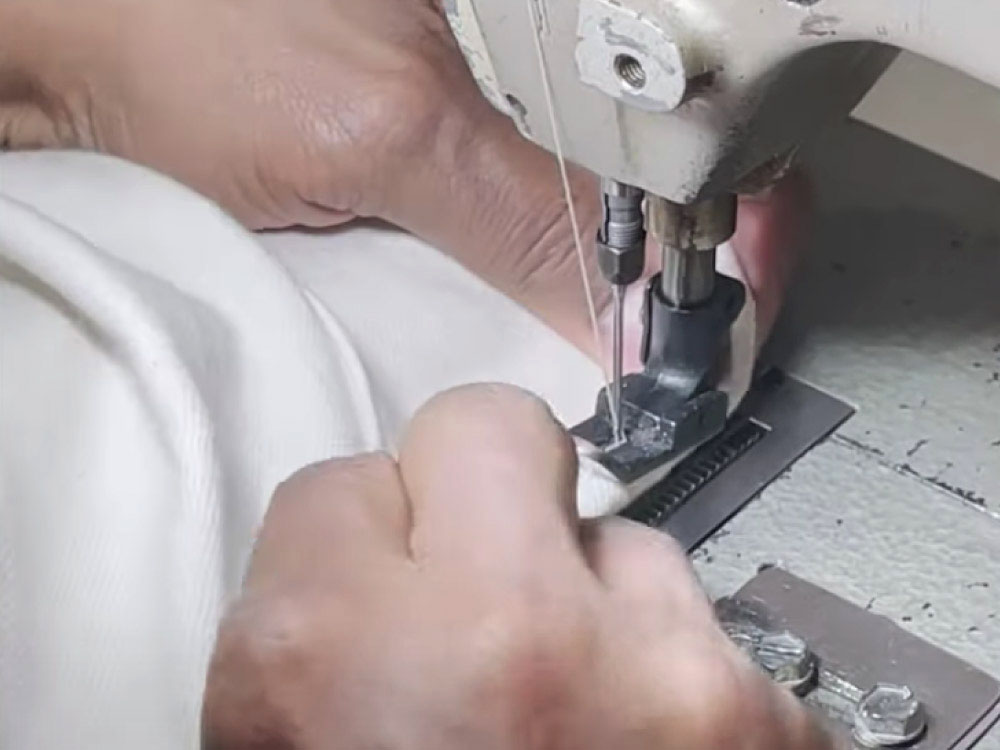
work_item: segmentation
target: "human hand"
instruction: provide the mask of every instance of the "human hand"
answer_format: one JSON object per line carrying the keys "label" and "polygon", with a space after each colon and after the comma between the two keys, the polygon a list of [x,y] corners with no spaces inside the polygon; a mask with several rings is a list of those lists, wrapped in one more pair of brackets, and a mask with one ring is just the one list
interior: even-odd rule
{"label": "human hand", "polygon": [[[436,0],[253,0],[237,3],[225,0],[9,0],[0,5],[0,147],[77,147],[97,149],[151,166],[183,181],[213,199],[251,228],[335,225],[356,216],[381,217],[423,237],[530,310],[572,342],[596,356],[562,191],[552,156],[520,137],[510,121],[487,103],[472,80]],[[742,203],[736,250],[758,304],[759,326],[768,328],[777,308],[801,210],[787,185],[765,200]],[[570,174],[586,243],[591,244],[599,216],[595,176],[574,168]],[[596,281],[598,308],[607,311],[608,289]],[[596,278],[595,257],[587,252],[588,272]],[[633,315],[631,340],[638,341],[638,321]]]}
{"label": "human hand", "polygon": [[643,750],[741,748],[817,750],[831,747],[794,698],[769,683],[725,638],[680,549],[663,534],[617,518],[584,524],[575,517],[576,458],[572,443],[541,402],[520,391],[494,385],[463,388],[437,397],[414,417],[397,461],[378,454],[329,462],[302,470],[278,489],[261,531],[242,595],[221,626],[204,698],[203,733],[205,750],[363,748],[542,750]]}

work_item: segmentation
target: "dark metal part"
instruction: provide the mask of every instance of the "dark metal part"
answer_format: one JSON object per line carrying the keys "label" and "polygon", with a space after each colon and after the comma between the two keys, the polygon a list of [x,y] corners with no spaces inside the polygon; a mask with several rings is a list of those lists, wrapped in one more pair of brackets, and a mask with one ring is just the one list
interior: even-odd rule
{"label": "dark metal part", "polygon": [[837,428],[854,413],[853,407],[826,393],[778,370],[770,370],[757,380],[724,431],[679,464],[665,479],[638,498],[622,515],[667,531],[689,550],[694,549],[807,451]]}
{"label": "dark metal part", "polygon": [[598,266],[603,277],[610,283],[617,286],[626,286],[632,284],[641,277],[645,262],[644,245],[640,244],[631,247],[621,248],[610,245],[598,238],[596,245]]}
{"label": "dark metal part", "polygon": [[594,416],[573,428],[572,433],[602,450],[597,459],[620,480],[629,483],[712,438],[723,429],[728,411],[728,396],[708,386],[716,380],[719,364],[728,348],[729,329],[745,302],[745,290],[739,282],[722,276],[710,302],[695,309],[685,310],[670,306],[663,298],[656,277],[648,285],[644,313],[646,322],[643,355],[646,367],[643,373],[626,376],[621,381],[621,401],[617,413],[621,426],[620,435],[615,434],[613,417],[604,389],[599,393]]}
{"label": "dark metal part", "polygon": [[623,512],[625,517],[650,526],[658,527],[676,510],[767,434],[768,429],[755,421],[743,418],[735,418],[720,436],[704,445],[677,466],[667,478],[646,493]]}
{"label": "dark metal part", "polygon": [[908,686],[919,699],[926,714],[926,729],[908,746],[920,750],[968,750],[1000,719],[1000,681],[906,631],[884,617],[876,615],[775,567],[761,572],[732,597],[720,600],[715,607],[724,628],[757,627],[776,632],[789,631],[804,640],[820,664],[816,684],[803,700],[827,719],[832,729],[847,741],[852,737],[857,708],[878,683]]}
{"label": "dark metal part", "polygon": [[719,274],[711,299],[698,307],[687,309],[675,307],[663,296],[659,277],[654,278],[647,287],[643,314],[645,322],[642,346],[642,360],[645,366],[645,374],[679,397],[687,398],[702,391],[717,378],[719,365],[728,349],[730,330],[745,302],[745,288],[737,281]]}
{"label": "dark metal part", "polygon": [[630,483],[654,470],[675,455],[681,454],[710,439],[720,431],[725,423],[728,410],[728,397],[719,391],[709,391],[689,399],[679,398],[642,373],[623,377],[620,419],[626,440],[618,441],[614,434],[611,415],[604,390],[599,395],[595,415],[573,428],[572,433],[602,450],[597,459],[623,483]]}

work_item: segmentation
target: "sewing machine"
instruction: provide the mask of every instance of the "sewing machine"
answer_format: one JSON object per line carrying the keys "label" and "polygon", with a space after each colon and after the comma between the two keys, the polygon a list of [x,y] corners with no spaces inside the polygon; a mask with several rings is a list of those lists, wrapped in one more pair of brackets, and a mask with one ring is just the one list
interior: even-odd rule
{"label": "sewing machine", "polygon": [[[725,428],[726,405],[715,388],[729,328],[743,303],[741,290],[714,273],[714,249],[734,232],[736,194],[758,190],[784,173],[798,149],[852,110],[901,49],[913,51],[994,85],[1000,85],[1000,57],[992,50],[1000,5],[984,0],[956,4],[903,0],[529,0],[444,0],[452,26],[484,94],[515,121],[524,136],[601,175],[605,216],[596,243],[601,272],[616,286],[636,283],[636,258],[648,232],[662,249],[664,273],[646,289],[644,372],[617,379],[621,401],[601,395],[594,416],[574,430],[602,450],[606,466],[626,482],[699,445],[710,445]],[[843,555],[857,564],[857,590],[871,593],[849,610],[810,588],[776,576],[749,585],[748,599],[765,600],[778,620],[824,652],[817,667],[804,647],[792,681],[813,680],[807,700],[843,702],[832,710],[862,746],[969,747],[1000,713],[997,683],[970,667],[947,662],[935,648],[885,629],[885,620],[864,610],[883,607],[909,630],[914,622],[911,606],[930,622],[943,582],[966,572],[952,555],[896,550],[912,567],[908,579],[892,572],[893,556],[871,551],[886,537],[908,545],[948,517],[942,547],[981,528],[981,549],[997,549],[995,527],[935,502],[934,493],[964,497],[967,492],[939,479],[952,465],[931,469],[938,457],[921,457],[922,437],[899,448],[871,448],[860,437],[880,428],[874,419],[853,435],[842,436],[829,451],[845,453],[840,469],[866,455],[872,464],[838,492],[868,496],[875,491],[857,484],[858,478],[888,472],[911,489],[905,505],[873,496],[852,532],[858,543],[839,537],[844,511],[802,505],[801,539],[793,543],[765,512],[748,524],[774,549],[789,551],[815,575]],[[864,695],[850,691],[889,672],[897,682],[909,681],[928,711],[915,734],[912,715],[897,722],[896,735],[873,736],[863,714]],[[989,583],[965,579],[948,599],[965,617],[965,606],[979,618],[962,627],[964,653],[975,653],[975,640],[994,620]],[[789,666],[788,654],[760,653],[759,645],[776,634],[764,632],[747,649],[774,676]],[[879,604],[882,595],[904,602],[916,567],[922,568],[922,603]],[[928,489],[926,512],[933,522],[909,519],[917,486]],[[634,426],[655,424],[654,440],[637,447]],[[898,410],[922,409],[936,397],[927,392],[921,402],[900,399]],[[736,568],[741,542],[716,545]],[[832,659],[852,674],[817,676]],[[889,656],[873,643],[907,643]],[[742,613],[728,622],[742,639]],[[828,520],[821,542],[808,533]],[[541,76],[533,49],[537,38],[544,72]],[[940,675],[953,666],[957,676],[942,684]],[[992,502],[976,495],[974,504],[993,510]],[[955,644],[960,637],[949,630],[944,640]],[[842,614],[849,627],[830,626]],[[959,672],[979,683],[960,684]]]}
{"label": "sewing machine", "polygon": [[[647,232],[663,250],[663,271],[647,288],[644,310],[644,372],[623,376],[620,367],[620,336],[616,336],[613,390],[599,397],[594,417],[573,431],[599,448],[607,468],[628,482],[717,435],[726,420],[727,400],[714,387],[730,329],[743,304],[743,289],[715,273],[715,249],[735,232],[736,194],[757,191],[785,172],[798,148],[826,125],[845,117],[903,48],[1000,85],[1000,64],[991,53],[1000,7],[988,0],[953,5],[902,0],[575,0],[445,0],[447,15],[477,81],[490,102],[513,118],[523,135],[602,176],[604,218],[596,242],[599,266],[621,301],[623,288],[640,278]],[[615,331],[622,327],[618,303]]]}

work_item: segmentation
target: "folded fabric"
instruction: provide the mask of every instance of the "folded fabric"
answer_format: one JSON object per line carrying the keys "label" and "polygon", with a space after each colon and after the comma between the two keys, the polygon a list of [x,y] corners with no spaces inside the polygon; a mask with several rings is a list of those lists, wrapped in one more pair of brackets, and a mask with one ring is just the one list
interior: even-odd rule
{"label": "folded fabric", "polygon": [[[218,617],[236,591],[255,533],[276,483],[306,464],[334,456],[393,449],[411,413],[433,394],[456,384],[483,381],[511,382],[540,394],[567,425],[581,420],[591,411],[602,376],[594,364],[519,307],[420,241],[388,227],[361,224],[334,232],[249,234],[207,201],[163,176],[114,159],[85,153],[0,154],[0,747],[30,750],[77,748],[168,750],[197,747],[201,688]],[[584,457],[579,491],[581,513],[590,516],[619,510],[641,487],[620,487]],[[745,391],[753,356],[753,320],[750,306],[735,330],[728,391],[737,398]]]}

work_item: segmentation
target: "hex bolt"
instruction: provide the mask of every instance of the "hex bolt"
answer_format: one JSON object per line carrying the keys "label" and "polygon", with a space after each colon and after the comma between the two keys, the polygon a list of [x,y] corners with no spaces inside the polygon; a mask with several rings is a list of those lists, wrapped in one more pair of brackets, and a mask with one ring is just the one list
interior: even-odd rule
{"label": "hex bolt", "polygon": [[868,748],[898,747],[912,744],[922,736],[927,726],[927,717],[925,707],[908,686],[885,683],[879,683],[861,697],[855,708],[854,721],[854,737],[861,746]]}
{"label": "hex bolt", "polygon": [[754,645],[753,658],[770,676],[777,684],[790,690],[799,695],[810,687],[816,670],[816,658],[802,638],[788,631],[764,633]]}

